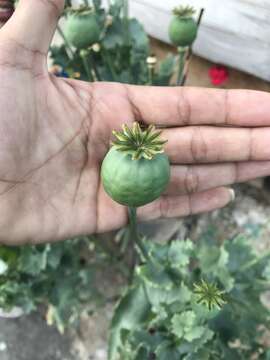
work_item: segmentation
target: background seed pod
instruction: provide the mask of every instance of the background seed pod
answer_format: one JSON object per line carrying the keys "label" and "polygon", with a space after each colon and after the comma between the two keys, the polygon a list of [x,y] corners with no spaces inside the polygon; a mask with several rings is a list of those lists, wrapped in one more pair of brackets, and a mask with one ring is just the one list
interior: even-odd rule
{"label": "background seed pod", "polygon": [[183,18],[183,19],[176,16],[174,16],[170,24],[169,31],[169,35],[170,39],[175,46],[182,47],[191,46],[195,40],[197,36],[198,27],[194,19],[192,18]]}

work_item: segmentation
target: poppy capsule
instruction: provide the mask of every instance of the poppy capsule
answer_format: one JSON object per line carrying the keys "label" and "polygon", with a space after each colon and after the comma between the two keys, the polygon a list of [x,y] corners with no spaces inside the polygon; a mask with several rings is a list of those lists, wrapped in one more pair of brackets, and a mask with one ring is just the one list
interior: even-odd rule
{"label": "poppy capsule", "polygon": [[0,0],[0,22],[4,23],[7,22],[14,12],[15,8],[14,9],[14,4],[13,0]]}

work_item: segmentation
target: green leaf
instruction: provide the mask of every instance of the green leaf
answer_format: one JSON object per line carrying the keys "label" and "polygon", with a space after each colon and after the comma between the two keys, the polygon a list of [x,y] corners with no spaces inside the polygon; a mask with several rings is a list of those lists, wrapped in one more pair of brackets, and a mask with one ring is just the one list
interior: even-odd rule
{"label": "green leaf", "polygon": [[18,262],[18,270],[22,272],[33,276],[37,275],[41,272],[46,268],[47,260],[47,249],[46,247],[43,251],[39,251],[36,247],[30,246],[26,246],[21,249],[21,255]]}
{"label": "green leaf", "polygon": [[156,354],[156,358],[159,360],[179,360],[181,359],[179,351],[178,351],[173,344],[168,341],[166,343],[165,341],[159,345],[155,354]]}
{"label": "green leaf", "polygon": [[131,36],[132,44],[136,50],[137,51],[142,51],[148,53],[149,49],[149,39],[143,27],[140,22],[136,19],[131,19],[129,22],[129,27]]}
{"label": "green leaf", "polygon": [[212,280],[218,279],[223,285],[226,291],[230,291],[234,285],[234,280],[229,271],[228,270],[228,264],[230,255],[224,246],[220,247],[216,246],[210,246],[205,244],[200,246],[197,255],[200,263],[199,264],[203,275]]}
{"label": "green leaf", "polygon": [[263,275],[264,278],[270,282],[270,260],[269,262],[265,268],[262,275]]}
{"label": "green leaf", "polygon": [[184,305],[190,301],[192,296],[192,293],[184,283],[183,283],[179,286],[175,286],[170,289],[164,290],[163,288],[159,288],[155,287],[150,284],[146,284],[146,289],[147,295],[153,307],[158,308],[163,304],[170,305],[175,302],[177,302]]}
{"label": "green leaf", "polygon": [[178,241],[173,241],[170,246],[168,253],[168,260],[170,264],[171,267],[174,268],[181,270],[187,271],[188,269],[187,268],[190,262],[190,259],[193,253],[194,247],[193,243],[189,240],[182,241],[176,240]]}
{"label": "green leaf", "polygon": [[244,236],[241,235],[237,237],[232,241],[226,241],[224,245],[224,246],[226,250],[229,254],[229,260],[227,265],[230,272],[237,272],[247,264],[256,258],[256,256],[252,248],[249,243],[249,240]]}
{"label": "green leaf", "polygon": [[94,7],[97,12],[101,7],[101,0],[92,0],[93,2]]}
{"label": "green leaf", "polygon": [[123,4],[124,0],[114,0],[110,7],[109,12],[114,18],[118,18],[119,17],[121,12],[123,8]]}
{"label": "green leaf", "polygon": [[162,265],[167,265],[168,261],[168,257],[169,245],[167,244],[161,244],[155,243],[152,241],[145,241],[145,244],[148,250],[149,254],[154,261]]}
{"label": "green leaf", "polygon": [[174,55],[170,54],[160,63],[158,72],[155,76],[154,83],[154,85],[163,86],[168,86],[172,77],[173,76],[176,62],[176,58]]}
{"label": "green leaf", "polygon": [[195,313],[192,311],[186,311],[181,314],[177,314],[173,316],[171,322],[172,328],[172,332],[177,338],[182,339],[180,338],[185,338],[185,335],[189,333],[194,325],[195,323],[195,318],[196,320]]}
{"label": "green leaf", "polygon": [[120,335],[122,329],[130,330],[134,330],[146,323],[151,309],[149,303],[147,299],[142,285],[138,285],[137,287],[134,287],[128,290],[119,303],[116,308],[114,314],[111,324],[110,329],[109,349],[108,358],[110,360],[114,360],[118,359],[118,349],[122,344]]}
{"label": "green leaf", "polygon": [[150,283],[151,286],[164,289],[169,290],[174,286],[172,279],[168,273],[167,273],[166,269],[158,264],[153,263],[149,263],[146,265],[144,265],[137,268],[136,272],[139,278],[140,278],[147,283]]}
{"label": "green leaf", "polygon": [[193,327],[192,330],[191,330],[185,334],[184,338],[189,342],[192,342],[193,340],[201,338],[205,331],[205,328],[202,326],[195,326],[197,327]]}
{"label": "green leaf", "polygon": [[108,50],[110,50],[118,46],[123,46],[125,41],[125,29],[123,24],[121,20],[120,19],[116,19],[112,22],[114,23],[109,27],[103,40],[103,46]]}
{"label": "green leaf", "polygon": [[20,253],[18,249],[5,246],[0,246],[0,259],[5,262],[8,266],[9,268],[14,267],[16,266],[18,257]]}

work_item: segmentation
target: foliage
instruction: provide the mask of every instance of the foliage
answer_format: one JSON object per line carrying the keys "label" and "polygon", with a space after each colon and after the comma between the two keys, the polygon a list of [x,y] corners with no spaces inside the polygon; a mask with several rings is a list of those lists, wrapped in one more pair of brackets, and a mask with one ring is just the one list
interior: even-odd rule
{"label": "foliage", "polygon": [[[92,3],[100,28],[100,41],[92,47],[85,50],[85,58],[82,57],[81,49],[77,49],[68,44],[67,40],[63,31],[59,28],[61,34],[64,39],[64,43],[59,46],[52,46],[50,53],[54,65],[60,65],[69,76],[91,81],[95,80],[112,81],[135,84],[140,84],[169,85],[173,74],[176,61],[175,56],[171,55],[159,64],[156,70],[152,71],[147,64],[147,59],[151,53],[149,40],[141,24],[134,18],[130,19],[125,16],[124,11],[124,0],[116,0],[111,3],[109,9],[105,10],[101,5],[101,1],[96,1]],[[68,5],[66,8],[66,15],[70,12]]]}
{"label": "foliage", "polygon": [[106,254],[97,247],[91,238],[82,238],[67,241],[62,243],[34,246],[27,246],[10,248],[3,246],[0,247],[0,307],[7,311],[11,310],[15,307],[19,307],[23,309],[25,313],[29,313],[37,309],[38,305],[45,305],[47,309],[47,320],[49,324],[55,324],[62,333],[67,326],[77,322],[82,311],[92,311],[95,307],[104,303],[104,298],[96,285],[96,274],[100,267],[113,265],[107,261]]}
{"label": "foliage", "polygon": [[[261,343],[261,338],[264,330],[269,329],[270,311],[261,303],[261,295],[270,288],[269,275],[270,254],[260,257],[255,254],[245,237],[240,236],[232,240],[225,241],[221,247],[202,239],[194,245],[191,241],[175,241],[162,245],[144,240],[150,259],[146,262],[141,258],[142,264],[137,267],[135,281],[120,301],[116,309],[111,328],[110,351],[110,360],[123,359],[129,360],[170,359],[180,360],[251,359],[256,353],[259,359],[268,359],[269,349]],[[194,290],[194,284],[199,284],[201,277],[207,283],[212,284],[226,292],[225,298],[226,303],[223,307],[217,306],[210,309],[200,302],[200,298]]]}

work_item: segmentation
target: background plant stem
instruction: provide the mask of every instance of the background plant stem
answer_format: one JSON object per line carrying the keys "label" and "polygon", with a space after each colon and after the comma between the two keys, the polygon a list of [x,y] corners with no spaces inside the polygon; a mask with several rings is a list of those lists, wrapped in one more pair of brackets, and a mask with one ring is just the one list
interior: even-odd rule
{"label": "background plant stem", "polygon": [[98,70],[96,66],[96,63],[93,56],[93,52],[94,51],[90,50],[89,55],[89,60],[93,74],[94,81],[100,81],[102,80]]}
{"label": "background plant stem", "polygon": [[[189,70],[189,68],[191,61],[193,53],[192,50],[192,45],[191,45],[188,50],[188,54],[187,54],[185,67],[184,71],[184,75],[182,77],[181,86],[184,86],[186,82]],[[199,32],[199,30],[204,13],[205,9],[203,7],[200,11],[200,13],[197,22],[198,30]]]}
{"label": "background plant stem", "polygon": [[81,53],[80,55],[82,59],[85,70],[89,81],[93,82],[94,80],[89,63],[87,58],[87,54],[83,54]]}
{"label": "background plant stem", "polygon": [[128,19],[129,17],[129,0],[124,0],[123,5],[123,14],[125,19]]}
{"label": "background plant stem", "polygon": [[185,62],[186,48],[180,47],[178,47],[179,61],[178,68],[177,85],[178,87],[181,83]]}
{"label": "background plant stem", "polygon": [[152,66],[148,66],[148,83],[149,85],[153,85],[154,77],[154,67]]}
{"label": "background plant stem", "polygon": [[64,33],[59,25],[57,25],[57,30],[59,34],[62,38],[65,45],[68,50],[67,54],[68,54],[71,59],[74,58],[74,54],[73,50],[71,46],[66,38]]}
{"label": "background plant stem", "polygon": [[143,242],[142,241],[138,232],[137,225],[137,208],[129,207],[128,210],[129,217],[130,235],[133,242],[139,249],[145,259],[146,260],[150,260],[148,252]]}
{"label": "background plant stem", "polygon": [[125,28],[125,32],[127,46],[128,45],[130,44],[130,37],[129,20],[129,0],[124,0],[123,5],[123,13]]}
{"label": "background plant stem", "polygon": [[104,63],[107,65],[112,77],[112,80],[116,82],[118,80],[117,75],[115,71],[114,67],[110,54],[103,48],[101,51],[101,55]]}

